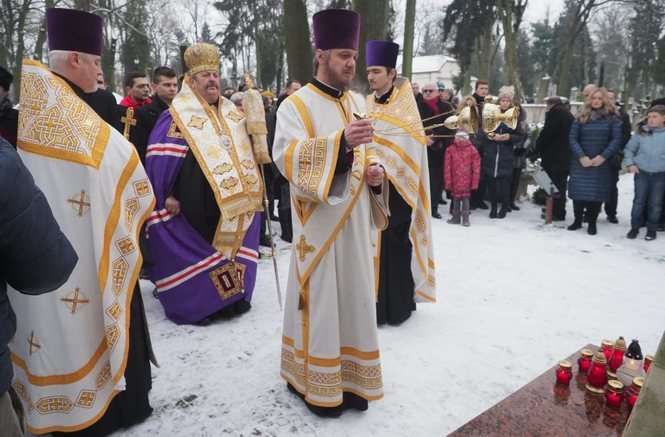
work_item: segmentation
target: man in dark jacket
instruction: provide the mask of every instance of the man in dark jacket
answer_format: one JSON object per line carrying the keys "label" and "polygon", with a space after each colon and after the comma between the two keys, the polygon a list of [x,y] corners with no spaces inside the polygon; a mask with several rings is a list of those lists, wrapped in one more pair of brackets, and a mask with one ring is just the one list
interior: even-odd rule
{"label": "man in dark jacket", "polygon": [[[432,144],[429,145],[427,150],[429,171],[432,217],[440,219],[442,217],[438,210],[438,205],[440,202],[445,204],[442,199],[443,185],[443,172],[445,151],[448,145],[452,143],[455,132],[444,127],[438,127],[426,133],[438,136],[432,139]],[[438,86],[434,83],[430,83],[423,87],[423,102],[433,116],[427,118],[438,116],[437,118],[428,120],[422,123],[425,127],[442,123],[449,117],[454,116],[454,109],[450,103],[442,101],[439,96]]]}
{"label": "man in dark jacket", "polygon": [[607,218],[610,223],[618,223],[617,215],[618,195],[618,190],[617,186],[623,157],[623,151],[631,136],[632,130],[630,116],[627,114],[622,105],[618,104],[617,99],[617,93],[613,90],[608,90],[608,96],[610,100],[617,108],[617,114],[622,123],[622,137],[619,151],[610,161],[611,176],[610,199],[604,204],[604,208]]}
{"label": "man in dark jacket", "polygon": [[[281,228],[281,234],[280,238],[284,241],[292,243],[292,221],[289,183],[273,163],[271,166],[273,174],[273,185],[272,189],[276,200],[278,200],[278,216]],[[272,149],[275,135],[276,119],[277,110],[285,99],[302,87],[301,83],[297,80],[291,79],[286,84],[285,92],[279,96],[272,110],[268,115],[267,121],[268,137],[267,135],[269,150],[272,158]]]}
{"label": "man in dark jacket", "polygon": [[0,65],[0,138],[3,138],[16,147],[18,120],[18,111],[13,109],[13,105],[9,97],[9,90],[13,79],[13,75]]}
{"label": "man in dark jacket", "polygon": [[[482,115],[485,98],[489,93],[489,82],[482,80],[477,80],[475,86],[474,94],[472,95],[476,102],[479,117],[477,129],[479,133],[482,128]],[[488,209],[488,206],[485,204],[484,199],[487,192],[487,184],[484,172],[481,172],[481,177],[478,189],[472,193],[471,200],[471,209]],[[484,151],[483,145],[476,135],[471,135],[470,139],[483,159]]]}
{"label": "man in dark jacket", "polygon": [[535,157],[541,157],[543,167],[560,193],[554,197],[553,220],[560,221],[565,220],[566,210],[566,199],[567,183],[571,154],[569,143],[569,134],[574,118],[569,109],[559,97],[551,97],[546,100],[548,110],[546,114],[544,126],[539,135],[536,144]]}
{"label": "man in dark jacket", "polygon": [[20,292],[31,295],[37,295],[49,292],[58,288],[67,281],[78,260],[76,253],[56,222],[46,199],[41,191],[35,184],[31,175],[12,146],[0,137],[0,187],[9,188],[0,190],[0,435],[10,437],[22,435],[9,400],[8,391],[13,375],[8,346],[16,330],[16,318],[8,299],[7,290],[7,283]]}
{"label": "man in dark jacket", "polygon": [[136,110],[136,126],[130,130],[130,141],[136,148],[142,163],[145,164],[145,155],[150,133],[154,127],[160,114],[170,106],[178,91],[177,75],[173,69],[163,66],[153,69],[152,80],[152,88],[153,92],[152,99],[150,103],[141,107]]}

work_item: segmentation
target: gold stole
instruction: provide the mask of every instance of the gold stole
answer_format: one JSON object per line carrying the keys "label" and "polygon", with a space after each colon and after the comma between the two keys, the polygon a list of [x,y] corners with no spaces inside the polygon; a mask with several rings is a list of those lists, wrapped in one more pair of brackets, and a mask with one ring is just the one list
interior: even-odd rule
{"label": "gold stole", "polygon": [[[343,122],[339,129],[326,136],[316,134],[313,121],[306,103],[310,98],[293,95],[288,99],[294,106],[307,131],[308,139],[300,141],[292,141],[288,146],[285,155],[285,172],[292,185],[291,195],[296,225],[294,229],[294,246],[297,276],[302,291],[308,279],[339,234],[361,196],[366,194],[371,198],[372,194],[362,193],[366,189],[364,176],[366,168],[370,163],[376,162],[376,154],[368,150],[366,145],[354,149],[354,159],[352,167],[346,175],[334,175],[341,134],[345,126],[351,121],[352,111],[356,108],[352,97],[349,92],[341,99],[335,99],[325,94],[309,83],[303,92],[310,91],[334,103]],[[334,178],[346,177],[344,193],[335,200],[329,199]],[[335,159],[326,164],[325,159],[331,150]]]}
{"label": "gold stole", "polygon": [[212,190],[221,213],[220,221],[213,244],[216,249],[228,256],[232,257],[240,246],[245,232],[252,220],[254,212],[262,210],[263,183],[259,169],[252,151],[251,141],[247,133],[245,117],[237,112],[233,103],[221,97],[217,112],[199,96],[193,88],[189,78],[183,82],[182,88],[174,100],[169,110],[176,124],[194,155]]}
{"label": "gold stole", "polygon": [[[411,223],[409,234],[412,245],[412,271],[414,279],[416,300],[435,302],[436,281],[431,232],[429,177],[427,162],[426,139],[415,100],[408,80],[400,78],[396,83],[388,103],[384,105],[376,104],[373,95],[368,96],[367,103],[369,116],[374,119],[377,133],[370,148],[378,155],[390,181],[403,199],[412,209]],[[380,251],[377,250],[377,264]]]}

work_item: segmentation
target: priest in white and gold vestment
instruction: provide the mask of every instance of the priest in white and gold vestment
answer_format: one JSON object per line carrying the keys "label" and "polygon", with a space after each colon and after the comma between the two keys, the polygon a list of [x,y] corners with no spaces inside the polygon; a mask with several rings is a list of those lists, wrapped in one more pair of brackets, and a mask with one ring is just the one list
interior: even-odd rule
{"label": "priest in white and gold vestment", "polygon": [[287,98],[278,110],[273,155],[280,172],[290,181],[293,216],[293,245],[284,318],[281,373],[291,391],[303,398],[308,408],[317,415],[337,417],[347,408],[367,410],[367,401],[381,398],[383,393],[375,313],[373,246],[371,235],[387,223],[387,188],[384,184],[384,171],[366,144],[371,143],[373,131],[369,120],[354,120],[354,115],[366,112],[363,97],[346,90],[354,76],[359,34],[359,15],[349,10],[326,10],[313,15],[317,69],[312,82]]}
{"label": "priest in white and gold vestment", "polygon": [[[369,86],[374,91],[367,99],[368,114],[375,129],[373,147],[380,158],[388,176],[390,189],[390,216],[388,228],[380,234],[376,262],[380,264],[377,295],[377,323],[399,325],[409,318],[417,302],[435,302],[436,280],[434,265],[431,224],[429,176],[427,156],[427,140],[409,80],[396,76],[396,65],[399,47],[396,43],[389,41],[372,40],[367,42],[365,53]],[[440,123],[442,119],[434,121]]]}
{"label": "priest in white and gold vestment", "polygon": [[15,376],[13,386],[23,403],[28,430],[36,435],[47,433],[101,437],[144,420],[151,412],[147,397],[151,383],[142,306],[137,281],[142,262],[138,242],[138,234],[154,204],[152,188],[134,147],[98,113],[97,84],[102,48],[102,18],[96,15],[69,9],[49,9],[47,13],[50,70],[37,61],[24,60],[22,70],[18,138],[18,149],[22,159],[46,197],[57,221],[77,253],[79,261],[68,280],[54,292],[40,296],[28,296],[15,292],[9,294],[17,319],[17,331],[10,346]]}

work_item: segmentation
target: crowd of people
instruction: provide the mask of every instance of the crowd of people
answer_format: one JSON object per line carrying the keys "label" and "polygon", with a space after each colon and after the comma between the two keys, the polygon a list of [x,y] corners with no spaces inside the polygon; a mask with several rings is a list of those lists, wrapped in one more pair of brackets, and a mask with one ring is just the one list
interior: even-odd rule
{"label": "crowd of people", "polygon": [[[349,90],[356,73],[361,17],[351,10],[329,9],[314,14],[315,69],[309,84],[290,79],[278,99],[256,88],[249,76],[237,89],[220,85],[220,52],[214,44],[196,43],[184,51],[185,74],[180,77],[168,66],[125,74],[123,98],[106,89],[101,66],[103,18],[73,9],[50,8],[47,12],[50,65],[24,60],[18,112],[7,97],[13,76],[0,68],[0,181],[18,188],[1,192],[0,291],[0,427],[10,437],[20,435],[20,425],[9,400],[9,383],[23,408],[28,430],[37,435],[102,436],[144,421],[152,412],[148,397],[152,384],[150,362],[155,362],[138,281],[140,273],[149,278],[169,320],[199,326],[249,312],[256,279],[260,244],[271,245],[270,220],[280,220],[282,239],[292,244],[281,349],[281,374],[288,389],[319,417],[338,417],[347,409],[366,410],[369,402],[384,396],[376,325],[404,323],[419,302],[436,302],[436,278],[430,217],[442,219],[437,207],[450,199],[450,224],[470,225],[470,210],[489,210],[489,218],[502,219],[519,208],[515,202],[527,155],[526,115],[511,86],[502,87],[490,104],[488,82],[477,81],[474,94],[460,101],[434,83],[420,87],[397,75],[398,44],[388,41],[368,41],[365,51],[370,92],[366,97]],[[665,106],[656,101],[631,139],[630,119],[616,106],[616,94],[590,85],[585,90],[585,105],[575,118],[561,99],[549,98],[546,121],[531,158],[539,157],[558,191],[554,209],[555,220],[566,219],[565,194],[573,200],[575,221],[567,229],[578,230],[587,222],[589,234],[595,234],[602,203],[610,221],[616,223],[617,183],[622,166],[635,175],[635,194],[629,238],[635,238],[645,222],[649,241],[661,227],[665,169]],[[483,112],[491,106],[501,121],[485,130]]]}
{"label": "crowd of people", "polygon": [[[483,108],[490,89],[487,82],[478,80],[472,97],[461,102],[443,87],[431,82],[422,88],[414,82],[413,90],[425,126],[438,125],[430,130],[429,161],[432,217],[442,219],[437,206],[447,204],[443,194],[451,200],[449,223],[470,226],[469,210],[490,208],[489,218],[505,218],[509,212],[521,210],[516,203],[522,174],[528,160],[538,160],[554,186],[552,220],[566,221],[566,200],[572,199],[574,220],[567,228],[572,231],[581,229],[586,222],[588,235],[596,235],[598,218],[603,208],[609,223],[618,224],[617,211],[619,174],[624,170],[635,175],[635,194],[627,238],[636,239],[640,228],[646,226],[646,240],[653,240],[665,227],[664,193],[662,185],[665,144],[662,140],[659,117],[665,100],[653,100],[643,120],[638,120],[634,129],[629,115],[620,103],[616,92],[591,84],[585,87],[582,94],[583,103],[577,115],[573,115],[566,99],[554,96],[547,99],[545,120],[533,144],[528,141],[529,131],[525,111],[509,86],[503,87],[498,92],[497,102],[502,113],[515,106],[520,113],[515,128],[501,122],[490,134],[483,129]],[[470,128],[454,131],[442,125],[441,120],[432,120],[439,114],[457,114],[464,106],[472,106],[474,114]]]}

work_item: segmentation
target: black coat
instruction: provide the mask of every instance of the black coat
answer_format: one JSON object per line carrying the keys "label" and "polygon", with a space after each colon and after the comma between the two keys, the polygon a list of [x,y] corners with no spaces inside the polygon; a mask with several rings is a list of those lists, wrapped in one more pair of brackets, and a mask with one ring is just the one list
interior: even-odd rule
{"label": "black coat", "polygon": [[23,164],[16,150],[6,141],[0,138],[0,187],[4,187],[0,191],[0,397],[6,392],[12,379],[12,367],[8,345],[16,330],[16,318],[8,299],[6,287],[7,283],[20,292],[32,295],[39,295],[58,288],[67,281],[78,260],[76,253],[55,220],[45,196],[35,184],[30,172]]}
{"label": "black coat", "polygon": [[569,141],[569,134],[574,118],[569,109],[563,104],[559,104],[552,107],[546,114],[544,126],[540,133],[536,142],[536,156],[541,157],[542,161],[542,167],[546,172],[556,174],[568,173],[571,157],[571,153]]}
{"label": "black coat", "polygon": [[11,102],[8,98],[0,100],[0,138],[3,138],[15,147],[17,142],[18,115],[18,111],[13,108]]}
{"label": "black coat", "polygon": [[514,147],[523,143],[526,135],[519,127],[516,129],[511,129],[502,122],[495,131],[495,134],[509,134],[511,138],[507,141],[495,141],[491,139],[481,130],[477,135],[477,139],[482,145],[484,152],[482,156],[482,171],[484,176],[498,178],[507,178],[512,176],[513,171]]}
{"label": "black coat", "polygon": [[[433,129],[426,132],[427,134],[442,135],[449,136],[445,137],[434,138],[434,143],[427,148],[429,168],[434,169],[442,174],[443,170],[443,163],[446,147],[453,142],[455,131],[442,126]],[[454,115],[454,109],[450,103],[439,101],[438,104],[439,114],[449,114],[423,122],[424,127],[430,126],[443,123],[445,119]],[[423,101],[423,105],[428,109],[430,115],[420,118],[429,118],[434,115],[430,108]]]}
{"label": "black coat", "polygon": [[152,97],[152,102],[137,109],[135,115],[136,121],[136,125],[130,129],[130,140],[135,147],[138,153],[142,163],[145,163],[145,155],[148,144],[149,136],[162,112],[169,108],[168,104],[156,95]]}

